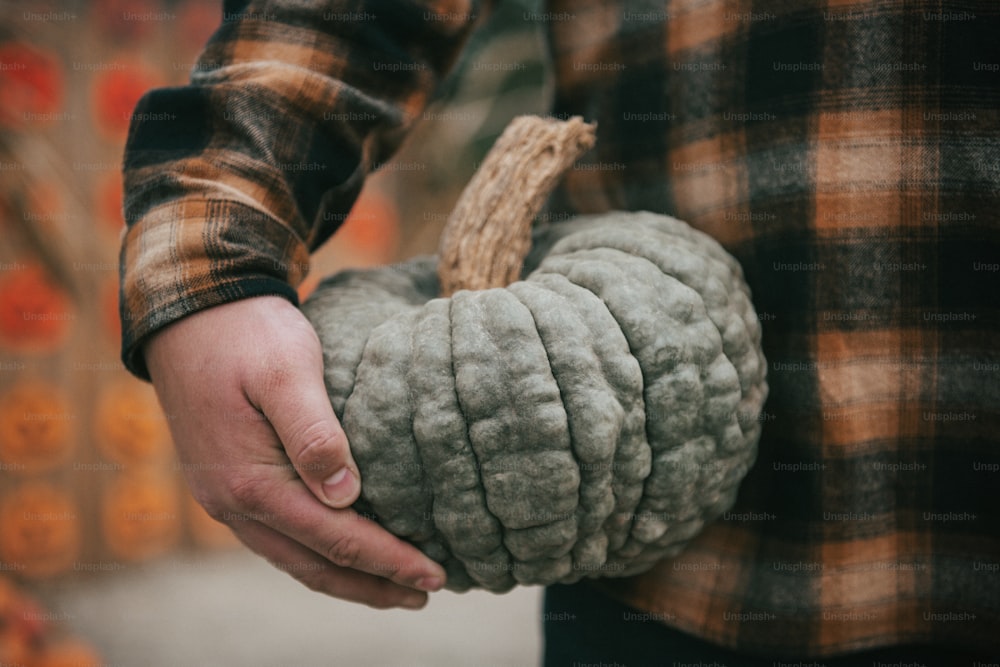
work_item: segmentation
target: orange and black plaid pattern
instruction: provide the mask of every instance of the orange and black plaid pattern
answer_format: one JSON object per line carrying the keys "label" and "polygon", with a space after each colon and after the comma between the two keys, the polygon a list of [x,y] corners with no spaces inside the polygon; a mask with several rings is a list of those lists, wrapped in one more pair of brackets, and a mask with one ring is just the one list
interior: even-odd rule
{"label": "orange and black plaid pattern", "polygon": [[[603,581],[601,587],[668,624],[736,649],[802,657],[908,642],[997,649],[1000,632],[1000,349],[997,341],[1000,282],[1000,6],[992,2],[820,2],[812,0],[629,2],[564,1],[523,16],[546,24],[556,82],[555,116],[580,114],[599,123],[597,148],[576,166],[549,204],[553,214],[645,208],[674,215],[717,237],[742,263],[762,321],[771,392],[764,414],[759,457],[734,507],[678,557],[637,578]],[[135,346],[150,332],[199,308],[260,293],[293,294],[311,249],[336,229],[369,168],[395,147],[473,23],[476,9],[458,1],[429,10],[406,3],[320,3],[308,11],[298,2],[241,5],[210,43],[191,87],[151,92],[136,113],[176,115],[175,123],[136,122],[126,156],[128,234],[123,249],[124,356],[135,373],[144,371]],[[324,21],[323,14],[377,13],[377,20]]]}

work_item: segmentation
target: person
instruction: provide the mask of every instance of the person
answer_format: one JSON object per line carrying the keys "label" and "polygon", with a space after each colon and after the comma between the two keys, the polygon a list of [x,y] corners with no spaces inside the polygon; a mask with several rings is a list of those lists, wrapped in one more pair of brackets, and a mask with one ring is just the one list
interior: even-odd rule
{"label": "person", "polygon": [[[762,323],[770,386],[757,462],[742,486],[737,504],[679,555],[634,578],[548,588],[546,592],[546,663],[769,664],[774,660],[822,660],[822,664],[870,664],[893,655],[965,665],[997,651],[1000,623],[1000,518],[993,488],[1000,468],[1000,384],[997,346],[1000,166],[998,9],[985,1],[929,6],[874,0],[853,3],[740,3],[715,0],[636,1],[554,0],[522,17],[543,22],[556,83],[553,116],[581,115],[598,123],[598,146],[569,173],[548,204],[554,215],[644,209],[671,214],[714,236],[742,263]],[[474,2],[272,2],[225,2],[223,23],[208,44],[188,86],[151,90],[138,104],[124,159],[126,232],[122,249],[123,360],[136,376],[151,378],[170,421],[179,457],[196,498],[252,549],[318,592],[379,607],[420,607],[445,582],[439,565],[348,509],[363,483],[324,390],[320,344],[296,308],[295,288],[307,271],[308,253],[335,232],[369,172],[398,146],[488,8]]]}

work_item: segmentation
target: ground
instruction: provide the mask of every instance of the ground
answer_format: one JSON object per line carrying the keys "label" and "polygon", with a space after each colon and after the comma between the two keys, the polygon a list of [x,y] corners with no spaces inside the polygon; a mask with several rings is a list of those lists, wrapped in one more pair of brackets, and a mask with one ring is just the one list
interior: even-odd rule
{"label": "ground", "polygon": [[462,594],[438,593],[423,611],[380,611],[315,594],[249,552],[208,556],[172,557],[152,565],[135,567],[51,589],[45,597],[51,613],[102,649],[108,667],[176,667],[181,666],[308,667],[324,665],[434,667],[528,667],[539,664],[541,588],[520,588],[501,596],[479,591]]}

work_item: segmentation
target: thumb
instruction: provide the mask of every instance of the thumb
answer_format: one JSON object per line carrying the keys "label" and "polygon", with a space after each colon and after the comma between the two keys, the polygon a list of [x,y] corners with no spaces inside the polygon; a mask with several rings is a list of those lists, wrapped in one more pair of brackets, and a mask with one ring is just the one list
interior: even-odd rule
{"label": "thumb", "polygon": [[261,396],[257,404],[274,429],[294,467],[304,482],[316,497],[329,506],[343,508],[350,506],[360,494],[360,474],[351,454],[347,438],[334,412],[327,395],[321,372],[316,373],[303,369],[296,370],[289,368],[286,380]]}

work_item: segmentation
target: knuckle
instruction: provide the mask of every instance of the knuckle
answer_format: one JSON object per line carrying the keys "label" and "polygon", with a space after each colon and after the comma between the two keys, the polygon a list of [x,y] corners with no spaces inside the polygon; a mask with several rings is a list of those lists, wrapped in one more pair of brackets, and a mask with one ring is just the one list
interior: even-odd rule
{"label": "knuckle", "polygon": [[265,503],[268,495],[266,486],[261,480],[251,477],[240,477],[227,480],[227,491],[238,509],[255,512],[261,510]]}
{"label": "knuckle", "polygon": [[357,565],[361,562],[361,557],[362,551],[361,546],[356,537],[347,533],[340,533],[333,537],[326,551],[326,555],[327,559],[336,565],[345,568],[356,569]]}
{"label": "knuckle", "polygon": [[333,471],[335,467],[339,467],[343,455],[342,440],[328,425],[320,422],[315,422],[305,427],[298,433],[297,442],[301,445],[294,462],[296,470],[302,473],[311,473],[320,474]]}

